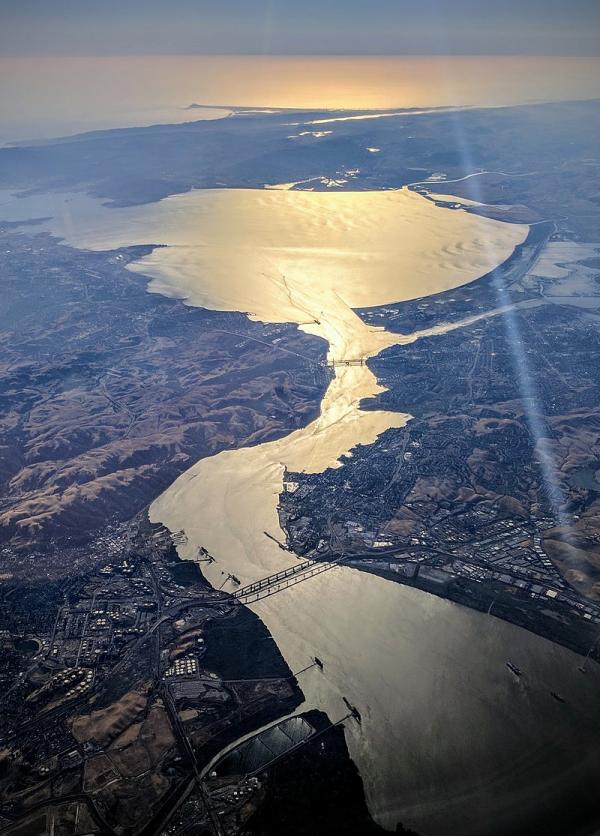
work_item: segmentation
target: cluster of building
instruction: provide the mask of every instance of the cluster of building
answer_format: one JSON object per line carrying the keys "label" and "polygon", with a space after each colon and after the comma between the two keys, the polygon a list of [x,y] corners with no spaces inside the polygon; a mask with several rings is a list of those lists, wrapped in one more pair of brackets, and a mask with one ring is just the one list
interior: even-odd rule
{"label": "cluster of building", "polygon": [[193,676],[197,675],[199,670],[197,657],[191,653],[174,660],[173,664],[165,671],[164,675],[165,679],[176,677]]}

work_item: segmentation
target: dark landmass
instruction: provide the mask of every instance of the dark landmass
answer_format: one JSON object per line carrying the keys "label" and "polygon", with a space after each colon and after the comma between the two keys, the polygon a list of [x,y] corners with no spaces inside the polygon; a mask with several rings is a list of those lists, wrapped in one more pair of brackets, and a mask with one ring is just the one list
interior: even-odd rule
{"label": "dark landmass", "polygon": [[4,708],[0,720],[0,831],[9,834],[80,836],[93,833],[122,836],[193,833],[203,834],[278,833],[277,823],[288,822],[290,833],[383,834],[368,815],[361,780],[347,752],[342,725],[332,726],[326,716],[316,711],[281,723],[302,722],[310,732],[305,744],[301,737],[288,755],[285,746],[274,763],[268,754],[259,771],[213,778],[207,772],[212,758],[235,740],[294,711],[303,699],[299,685],[261,621],[227,592],[213,590],[203,578],[199,565],[181,562],[172,541],[180,539],[141,515],[111,534],[110,563],[61,584],[4,583],[0,591],[0,696]]}
{"label": "dark landmass", "polygon": [[[370,836],[383,835],[386,831],[374,823],[365,805],[362,781],[349,756],[342,727],[330,725],[328,719],[320,712],[312,711],[303,715],[314,727],[318,735],[301,749],[276,764],[266,775],[266,801],[246,823],[246,831],[253,836],[278,836],[283,832],[295,836]],[[398,828],[397,832],[412,836],[417,836],[413,832]]]}
{"label": "dark landmass", "polygon": [[[374,823],[365,805],[362,781],[349,756],[344,737],[343,725],[333,726],[325,715],[317,711],[310,711],[279,723],[237,748],[253,746],[260,737],[270,734],[274,741],[285,737],[281,730],[292,723],[306,727],[310,732],[309,739],[258,772],[250,774],[228,773],[224,775],[211,771],[205,782],[205,792],[217,815],[222,832],[227,835],[241,833],[251,836],[278,836],[283,832],[298,836],[309,833],[315,836],[382,836],[386,832]],[[185,798],[169,822],[167,833],[178,836],[191,832],[209,835],[201,792],[194,788]],[[417,835],[399,825],[396,832],[412,836]]]}
{"label": "dark landmass", "polygon": [[0,230],[0,269],[2,273],[3,305],[0,314],[0,429],[0,537],[5,545],[0,554],[0,570],[5,576],[31,572],[31,563],[22,560],[22,550],[38,549],[37,575],[57,576],[73,569],[63,550],[83,543],[109,519],[126,520],[154,498],[194,461],[224,448],[260,443],[280,436],[316,417],[329,374],[318,364],[325,357],[326,343],[289,325],[267,325],[250,321],[245,315],[206,311],[146,291],[145,279],[125,269],[128,263],[150,252],[152,247],[133,247],[111,252],[91,252],[69,248],[47,234],[25,234],[5,224]]}
{"label": "dark landmass", "polygon": [[[9,833],[120,833],[159,832],[159,825],[178,805],[194,776],[220,749],[243,734],[292,711],[303,699],[296,681],[260,620],[225,592],[213,591],[195,565],[195,578],[183,585],[173,580],[174,571],[181,565],[168,531],[142,517],[112,536],[113,561],[66,584],[6,584],[2,585],[0,687],[3,709],[0,725],[0,829]],[[214,637],[229,624],[237,638],[243,629],[244,643],[228,642],[226,648]],[[212,810],[210,800],[202,808],[203,819],[210,821]],[[262,650],[249,658],[245,651],[260,644]],[[84,830],[75,829],[73,821],[85,821]]]}

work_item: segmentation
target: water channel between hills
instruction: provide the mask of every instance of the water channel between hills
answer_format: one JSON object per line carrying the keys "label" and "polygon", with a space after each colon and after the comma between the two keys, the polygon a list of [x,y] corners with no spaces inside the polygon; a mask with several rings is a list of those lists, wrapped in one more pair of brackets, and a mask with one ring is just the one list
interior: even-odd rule
{"label": "water channel between hills", "polygon": [[[376,820],[392,830],[398,820],[425,836],[516,832],[544,797],[595,788],[599,759],[600,668],[592,664],[586,676],[576,670],[581,661],[575,654],[514,626],[435,597],[347,567],[338,567],[251,606],[265,623],[292,670],[304,668],[315,654],[325,662],[324,673],[313,668],[299,678],[306,700],[300,710],[319,707],[335,721],[346,712],[343,696],[359,707],[364,722],[345,726],[348,747],[364,781],[368,804]],[[146,206],[109,210],[86,198],[73,197],[78,211],[63,206],[51,226],[74,245],[101,248],[148,242],[168,244],[134,266],[153,280],[150,288],[205,307],[250,312],[257,320],[294,322],[329,341],[329,358],[368,357],[406,338],[365,325],[353,311],[355,307],[393,303],[450,288],[472,280],[503,261],[525,237],[527,228],[440,207],[412,192],[315,193],[282,191],[222,190],[218,192],[194,192]],[[359,410],[359,402],[380,390],[367,366],[337,368],[316,421],[282,439],[253,447],[222,452],[191,467],[152,505],[151,518],[188,535],[181,556],[192,558],[203,544],[218,560],[202,570],[216,587],[230,571],[246,584],[294,563],[265,533],[281,536],[276,512],[284,468],[317,472],[337,464],[338,457],[359,443],[370,444],[384,429],[403,426],[409,415]],[[509,658],[525,672],[519,681],[504,665]],[[565,696],[568,707],[550,698],[552,688]]]}

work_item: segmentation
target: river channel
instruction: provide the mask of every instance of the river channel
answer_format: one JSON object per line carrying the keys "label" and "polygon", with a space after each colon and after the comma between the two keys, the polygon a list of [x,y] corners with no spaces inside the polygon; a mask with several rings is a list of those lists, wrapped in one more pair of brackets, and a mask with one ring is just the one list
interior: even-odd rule
{"label": "river channel", "polygon": [[[364,722],[346,724],[347,745],[363,779],[369,808],[379,822],[392,831],[399,820],[425,836],[520,833],[543,797],[551,804],[562,796],[594,791],[599,768],[600,669],[592,663],[585,675],[577,670],[582,661],[573,653],[511,625],[422,592],[346,567],[338,567],[251,606],[269,629],[293,672],[304,668],[315,654],[325,662],[325,670],[311,669],[299,677],[307,708],[322,708],[334,722],[346,713],[344,696],[359,708]],[[291,321],[328,341],[330,359],[369,357],[404,338],[363,324],[352,308],[393,303],[464,284],[502,262],[525,237],[528,228],[439,207],[414,192],[334,193],[222,190],[218,192],[194,192],[146,206],[110,210],[77,195],[55,208],[49,226],[75,245],[99,249],[146,242],[167,244],[134,266],[153,279],[149,288],[209,308],[245,311],[264,321]],[[263,533],[281,537],[276,510],[284,468],[317,472],[336,465],[340,456],[357,444],[370,444],[383,430],[404,425],[409,415],[359,410],[360,401],[379,392],[379,385],[366,365],[337,369],[315,421],[285,438],[253,447],[225,451],[196,463],[153,503],[150,516],[173,530],[184,529],[189,542],[179,552],[191,560],[203,545],[218,559],[202,570],[216,587],[230,571],[244,583],[258,579],[295,562]],[[509,658],[524,671],[519,680],[504,665]],[[562,705],[549,695],[556,689],[568,700]]]}

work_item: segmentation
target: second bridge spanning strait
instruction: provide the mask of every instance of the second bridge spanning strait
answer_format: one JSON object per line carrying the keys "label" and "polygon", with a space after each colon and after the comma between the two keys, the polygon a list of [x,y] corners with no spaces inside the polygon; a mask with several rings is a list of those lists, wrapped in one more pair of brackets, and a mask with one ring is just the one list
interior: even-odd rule
{"label": "second bridge spanning strait", "polygon": [[339,360],[332,359],[330,360],[324,361],[323,365],[329,368],[343,367],[358,366],[362,366],[366,365],[366,358],[358,358]]}

